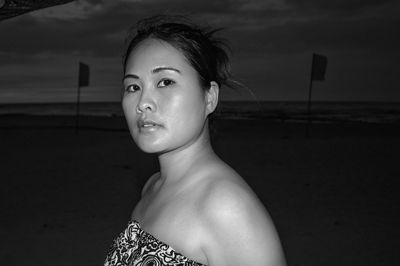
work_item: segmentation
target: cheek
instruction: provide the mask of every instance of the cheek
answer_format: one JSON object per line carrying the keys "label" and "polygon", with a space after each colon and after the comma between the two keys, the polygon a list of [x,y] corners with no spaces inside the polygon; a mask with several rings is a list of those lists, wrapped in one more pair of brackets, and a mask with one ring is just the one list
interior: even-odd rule
{"label": "cheek", "polygon": [[127,94],[122,97],[121,105],[125,114],[135,114],[136,116],[136,109],[138,101],[137,95],[131,94]]}
{"label": "cheek", "polygon": [[131,101],[129,101],[127,97],[123,97],[122,102],[122,107],[124,114],[126,118],[130,117],[131,115],[132,104]]}
{"label": "cheek", "polygon": [[168,99],[168,104],[162,105],[165,109],[160,113],[168,114],[168,119],[172,120],[176,126],[180,127],[194,126],[197,124],[202,124],[204,119],[205,107],[204,102],[200,95],[189,91],[188,93],[183,93],[172,97]]}
{"label": "cheek", "polygon": [[137,106],[134,100],[134,99],[129,98],[129,96],[125,96],[122,100],[122,106],[123,112],[129,128],[130,128],[131,132],[136,124],[138,118],[136,112],[136,106]]}

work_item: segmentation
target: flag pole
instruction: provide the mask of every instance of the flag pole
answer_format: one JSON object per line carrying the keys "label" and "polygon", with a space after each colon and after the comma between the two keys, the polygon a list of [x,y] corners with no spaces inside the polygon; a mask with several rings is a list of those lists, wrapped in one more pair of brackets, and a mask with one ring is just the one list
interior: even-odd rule
{"label": "flag pole", "polygon": [[309,136],[309,126],[310,126],[312,121],[311,116],[311,99],[312,93],[313,75],[313,68],[314,60],[312,60],[311,69],[310,77],[309,88],[308,100],[307,109],[307,118],[306,135],[307,139]]}
{"label": "flag pole", "polygon": [[79,127],[80,105],[80,101],[81,87],[88,86],[89,86],[89,76],[90,74],[89,65],[85,64],[86,63],[79,62],[78,80],[77,95],[76,117],[76,119],[75,132],[78,133]]}
{"label": "flag pole", "polygon": [[315,80],[321,81],[325,80],[325,75],[327,63],[327,58],[326,56],[320,55],[313,53],[312,56],[311,71],[309,87],[309,92],[307,108],[307,117],[306,136],[308,139],[309,135],[309,128],[312,123],[311,108],[312,87],[314,79]]}
{"label": "flag pole", "polygon": [[78,80],[77,95],[76,112],[76,116],[75,133],[77,134],[79,130],[79,121],[80,105],[80,83]]}

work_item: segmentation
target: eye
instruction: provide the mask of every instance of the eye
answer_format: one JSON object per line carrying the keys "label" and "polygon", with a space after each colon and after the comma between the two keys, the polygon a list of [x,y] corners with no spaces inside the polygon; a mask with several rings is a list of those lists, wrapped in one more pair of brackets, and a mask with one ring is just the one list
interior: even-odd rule
{"label": "eye", "polygon": [[176,83],[173,80],[169,79],[163,79],[156,85],[159,87],[165,87],[170,86]]}
{"label": "eye", "polygon": [[131,84],[131,85],[126,86],[125,91],[129,93],[135,92],[141,89],[140,88],[139,86],[135,84]]}

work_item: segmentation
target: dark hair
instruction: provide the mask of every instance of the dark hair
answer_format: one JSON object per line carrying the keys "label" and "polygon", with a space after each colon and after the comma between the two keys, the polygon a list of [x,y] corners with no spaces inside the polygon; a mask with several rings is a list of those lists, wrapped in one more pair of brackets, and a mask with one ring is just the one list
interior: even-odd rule
{"label": "dark hair", "polygon": [[216,32],[220,31],[221,29],[202,28],[194,24],[186,18],[182,16],[160,15],[140,20],[137,24],[136,29],[136,33],[128,41],[128,45],[124,57],[123,65],[125,73],[128,58],[132,50],[142,41],[149,38],[159,39],[168,43],[177,49],[180,50],[198,74],[200,79],[200,83],[203,89],[208,89],[211,81],[215,81],[220,86],[225,85],[232,87],[231,83],[232,81],[229,69],[227,50],[230,50],[224,39],[218,38],[214,36]]}

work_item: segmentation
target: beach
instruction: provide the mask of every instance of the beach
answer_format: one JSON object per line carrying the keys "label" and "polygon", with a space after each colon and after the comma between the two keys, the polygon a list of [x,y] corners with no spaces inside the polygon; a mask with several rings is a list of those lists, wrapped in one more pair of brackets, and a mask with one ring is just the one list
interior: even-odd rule
{"label": "beach", "polygon": [[[238,172],[254,190],[269,211],[279,232],[289,265],[327,266],[346,265],[393,265],[398,247],[399,231],[398,227],[399,177],[400,123],[335,122],[311,124],[307,137],[305,123],[266,120],[262,119],[217,119],[213,145],[218,155]],[[123,117],[81,116],[79,122],[80,129],[76,133],[74,116],[49,116],[3,115],[0,119],[1,173],[0,260],[2,265],[102,265],[111,242],[125,227],[135,204],[139,200],[141,188],[148,177],[157,170],[157,159],[137,149],[127,130]]]}

